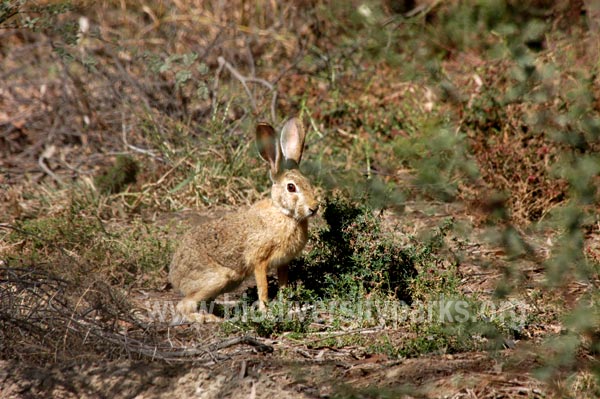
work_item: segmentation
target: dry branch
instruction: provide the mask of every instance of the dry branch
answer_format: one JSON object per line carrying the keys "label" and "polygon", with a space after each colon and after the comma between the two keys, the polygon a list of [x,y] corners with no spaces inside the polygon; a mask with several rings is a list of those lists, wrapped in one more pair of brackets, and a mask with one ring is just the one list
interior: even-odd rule
{"label": "dry branch", "polygon": [[65,359],[82,355],[106,357],[121,357],[180,362],[213,363],[225,358],[221,351],[236,345],[248,345],[263,353],[273,352],[273,347],[247,335],[196,345],[187,345],[184,341],[175,342],[173,335],[184,334],[190,330],[173,330],[160,323],[146,324],[134,311],[129,302],[112,288],[104,283],[96,281],[83,289],[74,287],[72,283],[44,272],[30,268],[2,267],[0,271],[0,322],[2,342],[11,342],[11,347],[0,346],[5,358],[23,357],[30,353],[38,357],[45,353],[46,358]]}
{"label": "dry branch", "polygon": [[[247,82],[260,84],[266,87],[272,94],[271,106],[270,108],[272,121],[276,123],[276,113],[277,91],[273,85],[265,80],[260,78],[243,76],[241,73],[222,57],[218,57],[219,66],[216,73],[217,77],[219,76],[223,68],[226,68],[242,85],[250,101],[254,116],[258,113],[256,101],[250,89],[247,84]],[[214,80],[218,83],[218,78]]]}

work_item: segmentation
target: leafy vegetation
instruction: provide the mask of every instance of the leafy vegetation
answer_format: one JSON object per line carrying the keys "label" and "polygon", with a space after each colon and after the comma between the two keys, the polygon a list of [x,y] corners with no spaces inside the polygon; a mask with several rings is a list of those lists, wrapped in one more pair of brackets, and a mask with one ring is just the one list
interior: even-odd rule
{"label": "leafy vegetation", "polygon": [[416,257],[414,248],[403,248],[389,233],[382,231],[381,216],[376,215],[373,210],[367,206],[353,203],[339,193],[325,199],[323,217],[327,226],[313,233],[313,247],[299,260],[294,262],[291,269],[292,280],[297,279],[318,297],[345,300],[355,300],[372,294],[376,294],[396,299],[408,303],[412,302],[409,286],[409,282],[416,274],[415,263],[424,261]]}

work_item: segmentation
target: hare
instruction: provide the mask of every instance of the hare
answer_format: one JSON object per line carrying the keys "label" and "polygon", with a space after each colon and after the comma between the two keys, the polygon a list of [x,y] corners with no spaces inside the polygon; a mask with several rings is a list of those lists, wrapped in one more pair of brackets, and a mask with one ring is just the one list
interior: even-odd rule
{"label": "hare", "polygon": [[278,139],[273,127],[265,123],[259,123],[256,128],[256,141],[261,157],[269,163],[272,185],[270,198],[259,201],[248,209],[230,213],[218,219],[193,227],[183,238],[173,257],[169,273],[169,282],[185,296],[176,306],[178,315],[174,322],[184,319],[201,322],[220,321],[217,316],[197,312],[198,302],[214,300],[218,295],[234,289],[253,272],[258,289],[259,307],[264,312],[268,298],[267,273],[269,269],[276,268],[280,288],[288,283],[288,263],[301,252],[307,242],[308,232],[308,218],[316,214],[319,206],[315,190],[309,181],[298,169],[303,152],[305,133],[299,118],[292,118],[286,122]]}

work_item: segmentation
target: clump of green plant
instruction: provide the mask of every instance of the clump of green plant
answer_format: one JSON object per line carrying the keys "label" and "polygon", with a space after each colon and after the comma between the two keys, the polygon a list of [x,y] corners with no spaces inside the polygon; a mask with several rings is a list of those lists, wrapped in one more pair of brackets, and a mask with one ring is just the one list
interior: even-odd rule
{"label": "clump of green plant", "polygon": [[241,301],[232,308],[226,308],[222,309],[222,315],[228,322],[224,324],[224,329],[228,332],[234,329],[251,330],[255,331],[258,335],[266,337],[288,332],[301,335],[310,331],[310,325],[314,320],[315,316],[314,312],[315,308],[309,291],[300,284],[293,287],[287,287],[279,291],[277,297],[269,302],[268,312],[259,312],[256,301],[252,303],[256,295],[244,295]]}
{"label": "clump of green plant", "polygon": [[372,353],[383,353],[392,357],[417,357],[427,354],[459,353],[476,350],[495,350],[514,346],[514,340],[520,338],[520,330],[525,327],[527,321],[525,315],[513,307],[486,301],[481,301],[476,298],[459,295],[448,297],[440,295],[435,298],[432,291],[430,300],[414,302],[410,307],[404,307],[395,317],[396,328],[404,331],[401,339],[390,339],[387,334],[382,334],[369,343],[367,350]]}
{"label": "clump of green plant", "polygon": [[522,302],[483,300],[475,296],[465,295],[461,290],[461,276],[456,263],[450,262],[439,255],[445,245],[445,238],[453,226],[453,219],[446,219],[433,232],[429,238],[424,238],[420,244],[411,247],[412,257],[416,262],[418,272],[410,281],[410,292],[413,300],[412,305],[394,309],[395,313],[387,324],[393,324],[397,328],[407,329],[401,341],[382,342],[379,337],[368,350],[396,357],[415,357],[430,353],[457,353],[472,350],[497,349],[512,345],[513,340],[519,337],[527,322],[526,317],[531,310]]}
{"label": "clump of green plant", "polygon": [[381,225],[381,216],[376,214],[368,205],[356,203],[339,194],[334,194],[325,204],[323,214],[327,226],[313,233],[311,249],[300,259],[292,263],[290,273],[291,279],[298,279],[319,298],[349,299],[362,298],[369,294],[378,293],[409,303],[411,299],[409,288],[409,280],[416,275],[415,260],[410,249],[402,248],[394,237],[384,231]]}

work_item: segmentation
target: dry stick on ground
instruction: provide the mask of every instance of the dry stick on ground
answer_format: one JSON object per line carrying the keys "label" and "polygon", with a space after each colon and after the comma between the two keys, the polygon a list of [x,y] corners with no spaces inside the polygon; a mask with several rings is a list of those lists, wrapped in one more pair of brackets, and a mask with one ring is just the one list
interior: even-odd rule
{"label": "dry stick on ground", "polygon": [[198,362],[209,356],[211,362],[215,362],[220,359],[214,353],[223,349],[240,344],[244,344],[254,346],[258,352],[265,353],[269,353],[273,352],[273,347],[262,342],[252,337],[248,336],[237,337],[224,340],[220,342],[192,348],[185,347],[171,347],[149,344],[121,333],[112,331],[99,327],[94,323],[83,320],[71,318],[71,322],[75,325],[81,327],[81,332],[86,331],[86,334],[90,334],[109,342],[118,345],[129,353],[133,353],[156,360],[173,361],[191,361]]}
{"label": "dry stick on ground", "polygon": [[215,86],[216,87],[218,83],[218,77],[223,68],[226,68],[242,85],[250,100],[254,115],[258,113],[256,102],[254,97],[247,84],[247,82],[256,83],[260,84],[268,88],[270,92],[272,92],[271,106],[270,108],[272,121],[276,123],[276,111],[275,111],[277,99],[277,92],[272,84],[263,79],[254,77],[248,77],[244,76],[226,60],[221,55],[218,59],[219,66],[216,73]]}
{"label": "dry stick on ground", "polygon": [[[38,158],[38,164],[42,171],[56,181],[59,186],[62,187],[64,186],[62,179],[51,170],[45,161],[51,159],[55,155],[56,151],[56,146],[53,144],[48,144],[42,152]],[[47,137],[47,142],[49,142],[54,138],[57,126],[59,122],[58,117],[55,117],[50,131]]]}
{"label": "dry stick on ground", "polygon": [[[218,351],[239,344],[254,346],[258,352],[267,353],[273,352],[273,347],[249,336],[236,337],[195,347],[174,346],[171,341],[156,339],[162,334],[151,334],[158,331],[142,325],[129,311],[111,311],[111,304],[117,302],[109,286],[101,307],[94,306],[90,309],[78,310],[80,304],[88,301],[84,298],[91,292],[101,292],[89,287],[78,297],[76,307],[70,301],[63,301],[70,291],[68,282],[36,270],[24,268],[2,267],[0,274],[0,321],[18,329],[31,338],[30,343],[47,340],[55,342],[62,338],[62,351],[69,351],[67,337],[70,336],[90,346],[109,347],[123,351],[129,356],[133,354],[155,360],[174,361],[216,362],[223,358],[217,356]],[[53,328],[48,330],[39,327],[63,325],[64,330]],[[123,325],[133,326],[122,331]]]}
{"label": "dry stick on ground", "polygon": [[43,172],[49,176],[59,184],[59,186],[63,186],[62,179],[58,176],[46,165],[45,160],[50,159],[54,155],[56,148],[53,144],[45,148],[38,158],[38,164],[40,168]]}
{"label": "dry stick on ground", "polygon": [[133,145],[128,143],[127,138],[127,134],[128,128],[125,122],[125,115],[124,110],[121,115],[122,140],[125,147],[134,151],[151,157],[164,163],[164,159],[159,156],[155,155],[151,150],[147,150]]}

